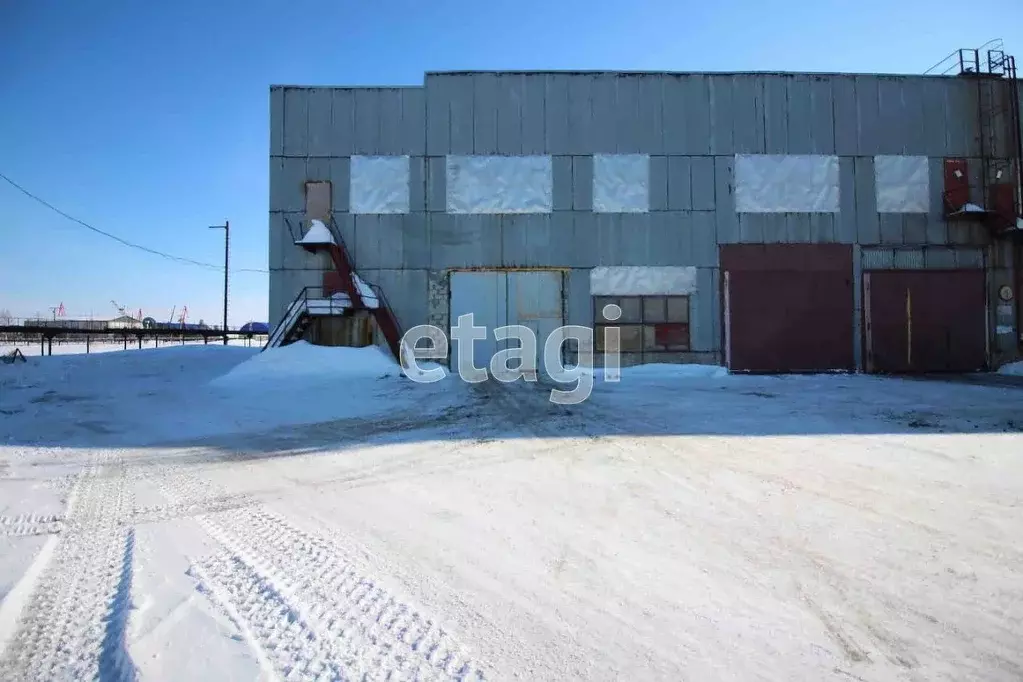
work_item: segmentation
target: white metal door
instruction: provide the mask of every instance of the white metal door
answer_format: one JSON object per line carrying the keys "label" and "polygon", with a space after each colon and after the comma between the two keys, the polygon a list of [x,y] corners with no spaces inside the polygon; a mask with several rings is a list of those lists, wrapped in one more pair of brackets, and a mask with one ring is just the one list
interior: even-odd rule
{"label": "white metal door", "polygon": [[[489,362],[498,349],[493,333],[494,328],[507,325],[507,275],[503,272],[487,271],[489,272],[453,272],[450,277],[450,324],[452,328],[457,325],[460,316],[469,314],[473,316],[472,323],[476,326],[486,327],[487,337],[473,342],[472,360],[476,368],[489,368]],[[469,359],[465,349],[460,349],[458,343],[452,335],[450,347],[452,371],[458,372],[459,363]]]}
{"label": "white metal door", "polygon": [[556,367],[546,368],[544,361],[544,344],[557,328],[563,325],[562,284],[562,273],[558,271],[523,271],[508,273],[508,324],[526,326],[532,330],[536,338],[536,367],[540,376],[548,376]]}

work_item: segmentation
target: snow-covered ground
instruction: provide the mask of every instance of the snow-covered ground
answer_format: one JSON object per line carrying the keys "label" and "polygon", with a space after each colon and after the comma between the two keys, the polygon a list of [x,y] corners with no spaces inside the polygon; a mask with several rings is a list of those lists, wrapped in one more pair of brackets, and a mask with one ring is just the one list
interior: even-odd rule
{"label": "snow-covered ground", "polygon": [[1023,361],[1016,361],[1018,362],[1008,363],[999,367],[998,372],[1000,374],[1012,376],[1019,376],[1023,377]]}
{"label": "snow-covered ground", "polygon": [[625,368],[619,383],[596,382],[592,397],[582,405],[554,406],[543,386],[410,382],[376,349],[323,349],[299,344],[272,351],[213,345],[42,358],[0,369],[0,679],[372,679],[1019,680],[1023,673],[1023,389],[858,376],[739,377],[705,369]]}

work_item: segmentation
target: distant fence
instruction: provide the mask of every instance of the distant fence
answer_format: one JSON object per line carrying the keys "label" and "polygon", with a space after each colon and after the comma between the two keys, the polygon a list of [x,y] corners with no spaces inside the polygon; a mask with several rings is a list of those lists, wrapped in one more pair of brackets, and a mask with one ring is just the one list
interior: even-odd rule
{"label": "distant fence", "polygon": [[126,350],[130,345],[142,348],[145,341],[152,341],[155,345],[193,342],[214,343],[229,338],[248,340],[263,339],[267,336],[266,325],[259,323],[248,323],[237,328],[228,328],[225,333],[222,327],[200,324],[162,323],[132,324],[117,320],[102,321],[86,320],[49,320],[25,318],[0,320],[0,344],[35,344],[45,349],[45,354],[51,354],[54,341],[59,346],[66,343],[85,343],[87,351],[92,343],[113,344],[122,344]]}

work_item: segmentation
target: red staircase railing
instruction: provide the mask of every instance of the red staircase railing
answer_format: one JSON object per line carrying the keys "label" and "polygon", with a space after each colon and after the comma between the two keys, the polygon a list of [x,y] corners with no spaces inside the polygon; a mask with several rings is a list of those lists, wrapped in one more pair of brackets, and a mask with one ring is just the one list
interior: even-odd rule
{"label": "red staircase railing", "polygon": [[367,306],[356,280],[351,258],[336,222],[332,215],[327,227],[333,239],[334,244],[301,243],[302,235],[297,233],[289,220],[285,221],[294,242],[311,252],[325,248],[329,254],[338,278],[338,288],[348,296],[353,310],[367,310],[371,312],[388,347],[398,362],[402,363],[401,344],[401,328],[381,287],[359,277],[370,289],[377,299],[377,306],[373,308]]}

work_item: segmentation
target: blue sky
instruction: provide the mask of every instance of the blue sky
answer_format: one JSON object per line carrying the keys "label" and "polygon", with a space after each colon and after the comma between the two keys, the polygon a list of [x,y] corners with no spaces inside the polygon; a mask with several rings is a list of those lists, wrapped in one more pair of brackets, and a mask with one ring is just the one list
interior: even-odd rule
{"label": "blue sky", "polygon": [[[58,2],[0,2],[0,172],[71,215],[130,241],[203,262],[223,263],[223,233],[206,227],[231,220],[233,267],[267,268],[269,84],[364,85],[421,84],[424,70],[463,69],[788,70],[920,73],[957,47],[977,46],[1023,24],[1023,4],[1003,3],[1000,17],[957,2],[913,0],[692,2],[665,0],[626,3],[507,1],[304,2],[300,1]],[[221,319],[222,272],[180,264],[128,248],[79,227],[0,181],[0,307],[20,316],[42,313],[63,302],[69,315],[113,316],[112,300],[160,319],[187,304],[190,321]],[[232,273],[231,324],[267,319],[267,274]],[[1007,50],[1019,49],[1008,34]]]}

